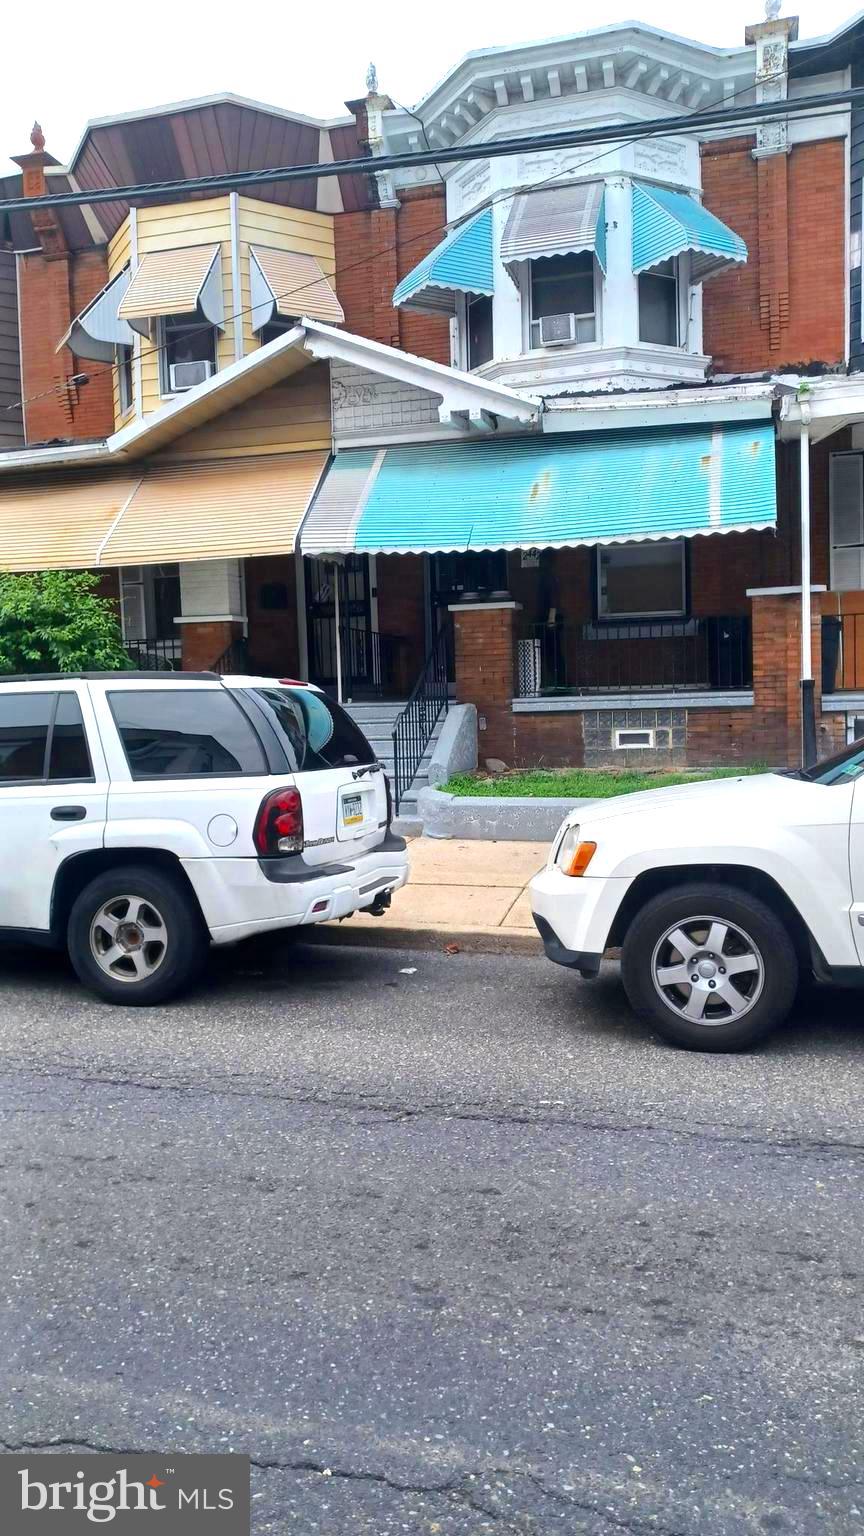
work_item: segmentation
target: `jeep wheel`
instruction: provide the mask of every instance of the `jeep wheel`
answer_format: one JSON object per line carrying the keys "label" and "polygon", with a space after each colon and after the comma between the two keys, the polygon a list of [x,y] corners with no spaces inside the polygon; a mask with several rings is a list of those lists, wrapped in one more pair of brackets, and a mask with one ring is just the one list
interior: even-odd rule
{"label": "jeep wheel", "polygon": [[663,1038],[685,1048],[713,1052],[741,1050],[759,1041],[786,1016],[794,1000],[798,982],[798,961],[787,927],[766,904],[743,889],[708,883],[677,887],[652,898],[639,913],[626,933],[622,953],[622,980],[633,1008],[649,1021]]}
{"label": "jeep wheel", "polygon": [[181,878],[152,868],[127,866],[108,871],[93,879],[76,898],[68,924],[68,951],[81,982],[111,1002],[139,1005],[160,1003],[177,994],[194,979],[202,967],[207,951],[207,936],[198,907]]}

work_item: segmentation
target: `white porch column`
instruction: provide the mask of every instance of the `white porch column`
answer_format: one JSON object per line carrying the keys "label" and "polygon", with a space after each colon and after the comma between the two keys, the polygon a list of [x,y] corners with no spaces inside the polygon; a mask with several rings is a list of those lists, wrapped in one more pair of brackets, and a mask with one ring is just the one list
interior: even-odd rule
{"label": "white porch column", "polygon": [[637,280],[632,269],[632,203],[630,178],[616,175],[606,179],[607,265],[601,321],[601,339],[604,346],[633,346],[639,335],[638,300]]}
{"label": "white porch column", "polygon": [[180,563],[181,617],[175,621],[179,624],[194,622],[236,622],[246,625],[246,616],[243,561],[236,559],[226,559]]}
{"label": "white porch column", "polygon": [[802,755],[803,767],[815,762],[817,754],[815,708],[815,682],[813,677],[812,648],[811,541],[810,494],[810,405],[806,400],[800,399],[801,424],[800,431],[800,532],[801,554],[801,661]]}

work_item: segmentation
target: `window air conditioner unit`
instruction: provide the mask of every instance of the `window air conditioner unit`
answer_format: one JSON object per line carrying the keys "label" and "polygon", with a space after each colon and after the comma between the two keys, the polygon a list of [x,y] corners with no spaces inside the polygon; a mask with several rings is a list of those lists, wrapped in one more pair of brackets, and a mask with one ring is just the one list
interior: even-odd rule
{"label": "window air conditioner unit", "polygon": [[213,372],[213,365],[210,360],[178,363],[170,365],[169,372],[170,387],[172,392],[182,392],[193,388],[207,380]]}
{"label": "window air conditioner unit", "polygon": [[540,341],[542,346],[564,345],[575,342],[577,334],[577,327],[576,316],[572,313],[546,316],[539,319]]}

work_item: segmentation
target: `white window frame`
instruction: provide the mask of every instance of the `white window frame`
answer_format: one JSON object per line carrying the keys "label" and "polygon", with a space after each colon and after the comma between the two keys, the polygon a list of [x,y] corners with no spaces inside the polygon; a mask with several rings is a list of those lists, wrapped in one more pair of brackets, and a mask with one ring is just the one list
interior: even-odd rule
{"label": "white window frame", "polygon": [[471,295],[467,294],[463,296],[462,323],[464,342],[464,366],[466,372],[473,372],[471,361],[470,344],[470,311],[472,304],[482,299],[486,300],[492,305],[492,355],[482,363],[475,365],[479,368],[487,365],[495,359],[495,346],[494,297],[487,295]]}
{"label": "white window frame", "polygon": [[[864,590],[864,453],[853,451],[832,453],[829,458],[829,581],[831,590],[844,591]],[[859,505],[861,512],[860,541],[841,544],[837,542],[835,534],[835,496],[834,489],[836,466],[839,460],[852,460],[857,462],[858,471]],[[838,551],[849,551],[856,549],[859,553],[859,582],[857,586],[842,585],[838,583],[836,571]]]}
{"label": "white window frame", "polygon": [[[118,396],[119,414],[123,416],[133,409],[135,401],[135,370],[134,347],[125,347],[119,344],[115,348],[115,366],[117,371],[118,385]],[[129,375],[127,379],[126,370],[121,355],[124,351],[128,353]]]}
{"label": "white window frame", "polygon": [[[529,260],[521,263],[520,278],[520,292],[522,297],[523,315],[527,315],[527,323],[524,329],[524,341],[526,350],[541,355],[547,355],[550,350],[567,351],[569,347],[564,345],[553,349],[534,344],[533,329],[535,322],[533,311],[533,288],[532,275],[533,261]],[[589,347],[596,347],[602,344],[602,315],[603,273],[595,251],[591,251],[594,281],[594,309],[593,313],[595,333],[593,340],[584,342],[575,341],[569,344],[570,350],[582,350]],[[589,317],[584,314],[576,316],[577,320]]]}
{"label": "white window frame", "polygon": [[[672,276],[650,270],[636,274],[636,293],[637,344],[641,346],[661,346],[673,350],[688,350],[689,313],[684,310],[685,296],[689,299],[689,286],[682,281],[683,275],[680,255],[671,258],[673,269]],[[658,277],[662,280],[673,282],[675,289],[675,298],[674,311],[676,319],[676,341],[672,343],[661,343],[644,340],[641,335],[640,310],[640,284],[643,277]]]}
{"label": "white window frame", "polygon": [[602,589],[602,558],[604,554],[611,554],[620,549],[633,547],[632,543],[597,545],[595,563],[595,587],[598,624],[603,625],[632,620],[640,620],[687,619],[687,593],[686,539],[663,541],[663,548],[672,548],[677,545],[680,553],[682,605],[680,609],[668,610],[621,612],[609,613],[604,611]]}

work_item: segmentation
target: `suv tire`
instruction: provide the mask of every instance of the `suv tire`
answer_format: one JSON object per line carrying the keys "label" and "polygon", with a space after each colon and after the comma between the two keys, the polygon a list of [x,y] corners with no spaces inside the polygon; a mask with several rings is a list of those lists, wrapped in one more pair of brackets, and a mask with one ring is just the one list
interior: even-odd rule
{"label": "suv tire", "polygon": [[678,886],[649,900],[629,926],[622,948],[622,978],[631,1005],[665,1040],[679,1047],[709,1052],[740,1051],[758,1042],[785,1018],[795,998],[800,973],[795,948],[786,926],[770,907],[744,889],[708,882]]}
{"label": "suv tire", "polygon": [[68,952],[77,976],[87,987],[113,1003],[138,1006],[162,1003],[189,985],[202,969],[208,949],[208,937],[197,903],[180,876],[145,866],[117,866],[94,878],[75,899],[70,915],[67,934]]}

